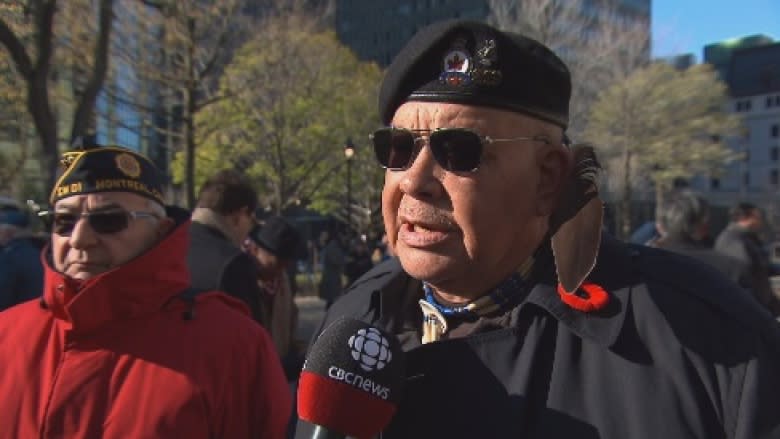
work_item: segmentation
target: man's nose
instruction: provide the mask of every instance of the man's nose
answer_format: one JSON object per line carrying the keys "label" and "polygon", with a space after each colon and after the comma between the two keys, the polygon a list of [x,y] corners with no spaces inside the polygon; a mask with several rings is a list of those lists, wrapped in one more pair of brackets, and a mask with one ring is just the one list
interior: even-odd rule
{"label": "man's nose", "polygon": [[70,242],[71,247],[78,249],[88,248],[97,242],[97,234],[89,224],[87,217],[82,217],[77,220],[71,233],[69,242]]}
{"label": "man's nose", "polygon": [[431,149],[425,144],[412,160],[408,169],[401,171],[395,171],[404,173],[400,183],[400,190],[404,193],[413,197],[422,199],[429,198],[437,198],[441,196],[443,191],[441,183],[441,177],[444,171],[438,164],[433,156]]}

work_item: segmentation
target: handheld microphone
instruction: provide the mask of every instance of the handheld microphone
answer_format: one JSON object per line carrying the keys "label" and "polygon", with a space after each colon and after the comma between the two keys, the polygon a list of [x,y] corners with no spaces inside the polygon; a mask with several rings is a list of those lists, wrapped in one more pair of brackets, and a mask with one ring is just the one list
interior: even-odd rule
{"label": "handheld microphone", "polygon": [[366,439],[376,436],[388,425],[396,410],[396,406],[401,396],[405,373],[405,362],[404,353],[395,337],[361,321],[343,318],[338,320],[325,329],[312,346],[304,364],[300,377],[297,398],[298,414],[299,418],[314,425],[313,431],[304,434],[307,439],[342,439],[349,436],[361,439]]}

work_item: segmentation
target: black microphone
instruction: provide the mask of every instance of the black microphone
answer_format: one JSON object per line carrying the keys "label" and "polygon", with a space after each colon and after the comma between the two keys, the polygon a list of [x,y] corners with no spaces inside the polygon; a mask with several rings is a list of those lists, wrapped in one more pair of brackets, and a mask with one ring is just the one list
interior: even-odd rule
{"label": "black microphone", "polygon": [[344,318],[338,320],[325,329],[312,346],[304,364],[299,383],[297,398],[298,414],[299,418],[313,425],[313,430],[303,432],[300,428],[295,438],[306,439],[342,439],[349,437],[368,439],[377,435],[387,426],[395,413],[397,404],[400,399],[405,375],[405,355],[396,338],[366,323],[357,320]]}

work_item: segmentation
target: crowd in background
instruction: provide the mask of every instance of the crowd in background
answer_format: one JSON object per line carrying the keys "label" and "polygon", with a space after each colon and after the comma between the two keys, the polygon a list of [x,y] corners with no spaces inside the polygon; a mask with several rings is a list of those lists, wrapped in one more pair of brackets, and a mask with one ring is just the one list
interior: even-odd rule
{"label": "crowd in background", "polygon": [[740,286],[756,299],[757,303],[768,310],[776,317],[780,316],[780,291],[773,286],[772,278],[780,273],[780,267],[772,263],[773,243],[762,238],[769,227],[760,208],[753,204],[745,202],[738,203],[729,210],[729,222],[723,230],[713,234],[711,227],[711,207],[703,196],[693,191],[682,190],[670,195],[664,204],[657,209],[656,220],[639,227],[631,237],[631,242],[661,248],[699,260],[710,266]]}
{"label": "crowd in background", "polygon": [[[704,261],[741,286],[776,316],[780,315],[780,299],[772,281],[772,277],[780,275],[780,265],[772,262],[773,242],[764,239],[772,225],[767,223],[760,208],[750,203],[738,203],[729,210],[730,222],[723,230],[713,231],[711,223],[711,207],[703,195],[687,190],[680,190],[670,195],[664,204],[657,209],[656,218],[637,227],[628,242],[662,248]],[[351,284],[375,265],[393,256],[385,235],[373,240],[348,229],[335,220],[316,238],[303,243],[299,228],[292,217],[285,222],[296,233],[294,247],[286,252],[284,269],[290,295],[318,296],[325,301],[327,307]],[[10,197],[0,197],[0,310],[36,297],[42,286],[40,252],[47,242],[46,234],[36,230],[33,211]],[[226,233],[237,237],[231,240],[243,248],[238,265],[245,265],[256,258],[256,248],[249,244],[265,222],[276,223],[281,217],[258,220],[252,213],[243,229]],[[242,268],[229,268],[219,279],[219,287],[248,302],[254,315],[259,316],[261,304],[255,303],[252,297],[262,296],[262,288],[252,291],[238,291],[248,283],[240,281]],[[209,239],[209,230],[224,222],[199,206],[193,213],[193,235],[206,234],[198,242]],[[254,211],[257,207],[254,190],[248,185],[245,189],[245,213]],[[235,185],[247,184],[234,175],[222,172],[215,179],[235,178]],[[192,258],[199,260],[202,254],[220,254],[195,250],[191,252]],[[210,271],[194,270],[196,280]],[[201,280],[200,288],[208,287]]]}

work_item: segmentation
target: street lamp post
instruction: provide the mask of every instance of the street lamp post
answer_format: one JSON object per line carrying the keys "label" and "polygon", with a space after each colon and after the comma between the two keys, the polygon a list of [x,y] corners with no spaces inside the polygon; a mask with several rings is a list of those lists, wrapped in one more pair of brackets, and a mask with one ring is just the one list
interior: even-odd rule
{"label": "street lamp post", "polygon": [[344,148],[344,152],[347,162],[347,185],[346,204],[346,208],[347,224],[350,230],[352,229],[351,210],[352,199],[351,188],[351,173],[352,159],[355,153],[354,145],[350,137],[346,143]]}

